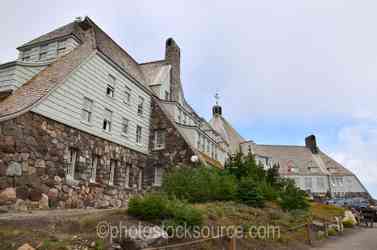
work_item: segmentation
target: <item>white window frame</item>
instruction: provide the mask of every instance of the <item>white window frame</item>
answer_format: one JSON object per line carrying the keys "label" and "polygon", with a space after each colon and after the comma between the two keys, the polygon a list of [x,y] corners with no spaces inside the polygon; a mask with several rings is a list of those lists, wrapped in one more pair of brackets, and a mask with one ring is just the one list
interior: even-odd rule
{"label": "white window frame", "polygon": [[109,180],[108,184],[111,186],[114,186],[115,172],[117,165],[117,161],[115,160],[110,160],[110,167]]}
{"label": "white window frame", "polygon": [[165,100],[169,101],[170,99],[170,93],[167,91],[165,91]]}
{"label": "white window frame", "polygon": [[67,169],[66,178],[72,180],[74,180],[75,171],[76,167],[78,152],[76,149],[70,149],[70,154],[69,165]]}
{"label": "white window frame", "polygon": [[[103,126],[102,124],[103,131],[108,132],[106,133],[110,133],[112,129],[112,118],[113,114],[112,110],[106,108],[104,113]],[[108,116],[110,117],[107,117]]]}
{"label": "white window frame", "polygon": [[21,60],[26,62],[31,60],[31,58],[32,50],[30,49],[28,50],[27,50],[23,52],[22,53],[22,58]]}
{"label": "white window frame", "polygon": [[[89,125],[92,121],[93,109],[94,101],[92,99],[85,97],[84,97],[82,109],[81,116],[81,120],[86,123],[89,123]],[[87,117],[84,117],[84,114],[87,114]]]}
{"label": "white window frame", "polygon": [[44,60],[48,58],[48,52],[49,44],[45,44],[47,45],[41,45],[39,48],[39,60]]}
{"label": "white window frame", "polygon": [[142,144],[142,127],[139,125],[137,125],[136,128],[136,143],[140,145]]}
{"label": "white window frame", "polygon": [[106,89],[106,96],[112,98],[114,98],[115,92],[115,87],[113,85],[109,84],[107,84]]}
{"label": "white window frame", "polygon": [[121,134],[124,136],[128,136],[129,132],[129,128],[130,120],[124,117],[122,117],[122,125],[121,130],[122,128]]}
{"label": "white window frame", "polygon": [[97,169],[99,161],[99,157],[97,156],[93,156],[92,160],[91,173],[90,181],[91,183],[95,183],[96,181],[96,177]]}
{"label": "white window frame", "polygon": [[58,41],[57,44],[57,55],[61,55],[65,53],[66,51],[66,46],[67,40],[60,40],[62,41]]}
{"label": "white window frame", "polygon": [[160,150],[165,148],[166,132],[165,130],[155,130],[154,135],[154,150]]}
{"label": "white window frame", "polygon": [[160,187],[162,186],[162,180],[164,172],[164,169],[163,168],[155,167],[154,176],[153,186]]}
{"label": "white window frame", "polygon": [[123,102],[126,104],[131,105],[131,101],[132,93],[131,95],[132,90],[127,86],[125,86],[125,90],[124,92],[125,96]]}
{"label": "white window frame", "polygon": [[143,97],[139,96],[138,100],[137,113],[139,116],[143,116],[144,112],[144,105],[145,99]]}

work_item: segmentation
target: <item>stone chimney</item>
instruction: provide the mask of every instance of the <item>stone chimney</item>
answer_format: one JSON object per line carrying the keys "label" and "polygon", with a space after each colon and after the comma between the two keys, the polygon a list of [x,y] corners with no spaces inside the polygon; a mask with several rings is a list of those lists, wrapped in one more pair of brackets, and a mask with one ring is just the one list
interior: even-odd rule
{"label": "stone chimney", "polygon": [[305,139],[305,143],[306,147],[310,149],[313,154],[317,154],[319,152],[317,144],[315,135],[311,135],[306,138]]}
{"label": "stone chimney", "polygon": [[174,101],[179,101],[179,95],[181,88],[181,81],[180,76],[181,72],[180,67],[180,59],[181,61],[180,53],[180,49],[178,45],[176,43],[173,38],[168,38],[166,41],[165,60],[172,66],[171,73],[171,99]]}

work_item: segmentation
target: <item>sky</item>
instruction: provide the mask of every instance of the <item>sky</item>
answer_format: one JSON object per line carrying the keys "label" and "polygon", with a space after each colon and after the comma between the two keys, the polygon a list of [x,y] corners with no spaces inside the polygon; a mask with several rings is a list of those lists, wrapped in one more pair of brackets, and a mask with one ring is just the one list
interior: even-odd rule
{"label": "sky", "polygon": [[314,1],[291,0],[207,1],[149,1],[145,0],[131,1],[102,1],[97,0],[83,1],[38,1],[3,0],[0,9],[0,29],[2,36],[0,40],[0,63],[14,60],[17,54],[16,47],[38,36],[70,22],[79,16],[89,16],[118,43],[124,48],[139,62],[162,59],[164,55],[164,42],[169,37],[173,37],[181,47],[182,63],[182,79],[186,98],[198,113],[206,118],[210,118],[215,92],[219,93],[224,115],[244,137],[262,144],[284,144],[303,145],[305,136],[316,134],[320,148],[355,173],[372,194],[377,198],[377,34],[375,30],[377,1],[318,0]]}

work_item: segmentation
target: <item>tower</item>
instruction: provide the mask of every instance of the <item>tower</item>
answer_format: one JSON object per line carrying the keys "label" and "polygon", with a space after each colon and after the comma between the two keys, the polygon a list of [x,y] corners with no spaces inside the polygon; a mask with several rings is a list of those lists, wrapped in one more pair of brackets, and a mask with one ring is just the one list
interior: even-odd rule
{"label": "tower", "polygon": [[221,116],[222,114],[222,107],[219,105],[219,101],[220,97],[218,93],[216,93],[215,96],[216,102],[212,109],[213,115],[214,116]]}

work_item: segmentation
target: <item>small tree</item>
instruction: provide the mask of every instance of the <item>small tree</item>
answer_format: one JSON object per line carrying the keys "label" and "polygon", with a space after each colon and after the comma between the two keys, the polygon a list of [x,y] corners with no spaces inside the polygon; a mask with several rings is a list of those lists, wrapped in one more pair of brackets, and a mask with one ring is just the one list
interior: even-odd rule
{"label": "small tree", "polygon": [[238,186],[238,190],[237,195],[239,201],[249,206],[256,207],[263,207],[264,205],[264,199],[263,195],[258,188],[253,178],[243,178],[240,182]]}

